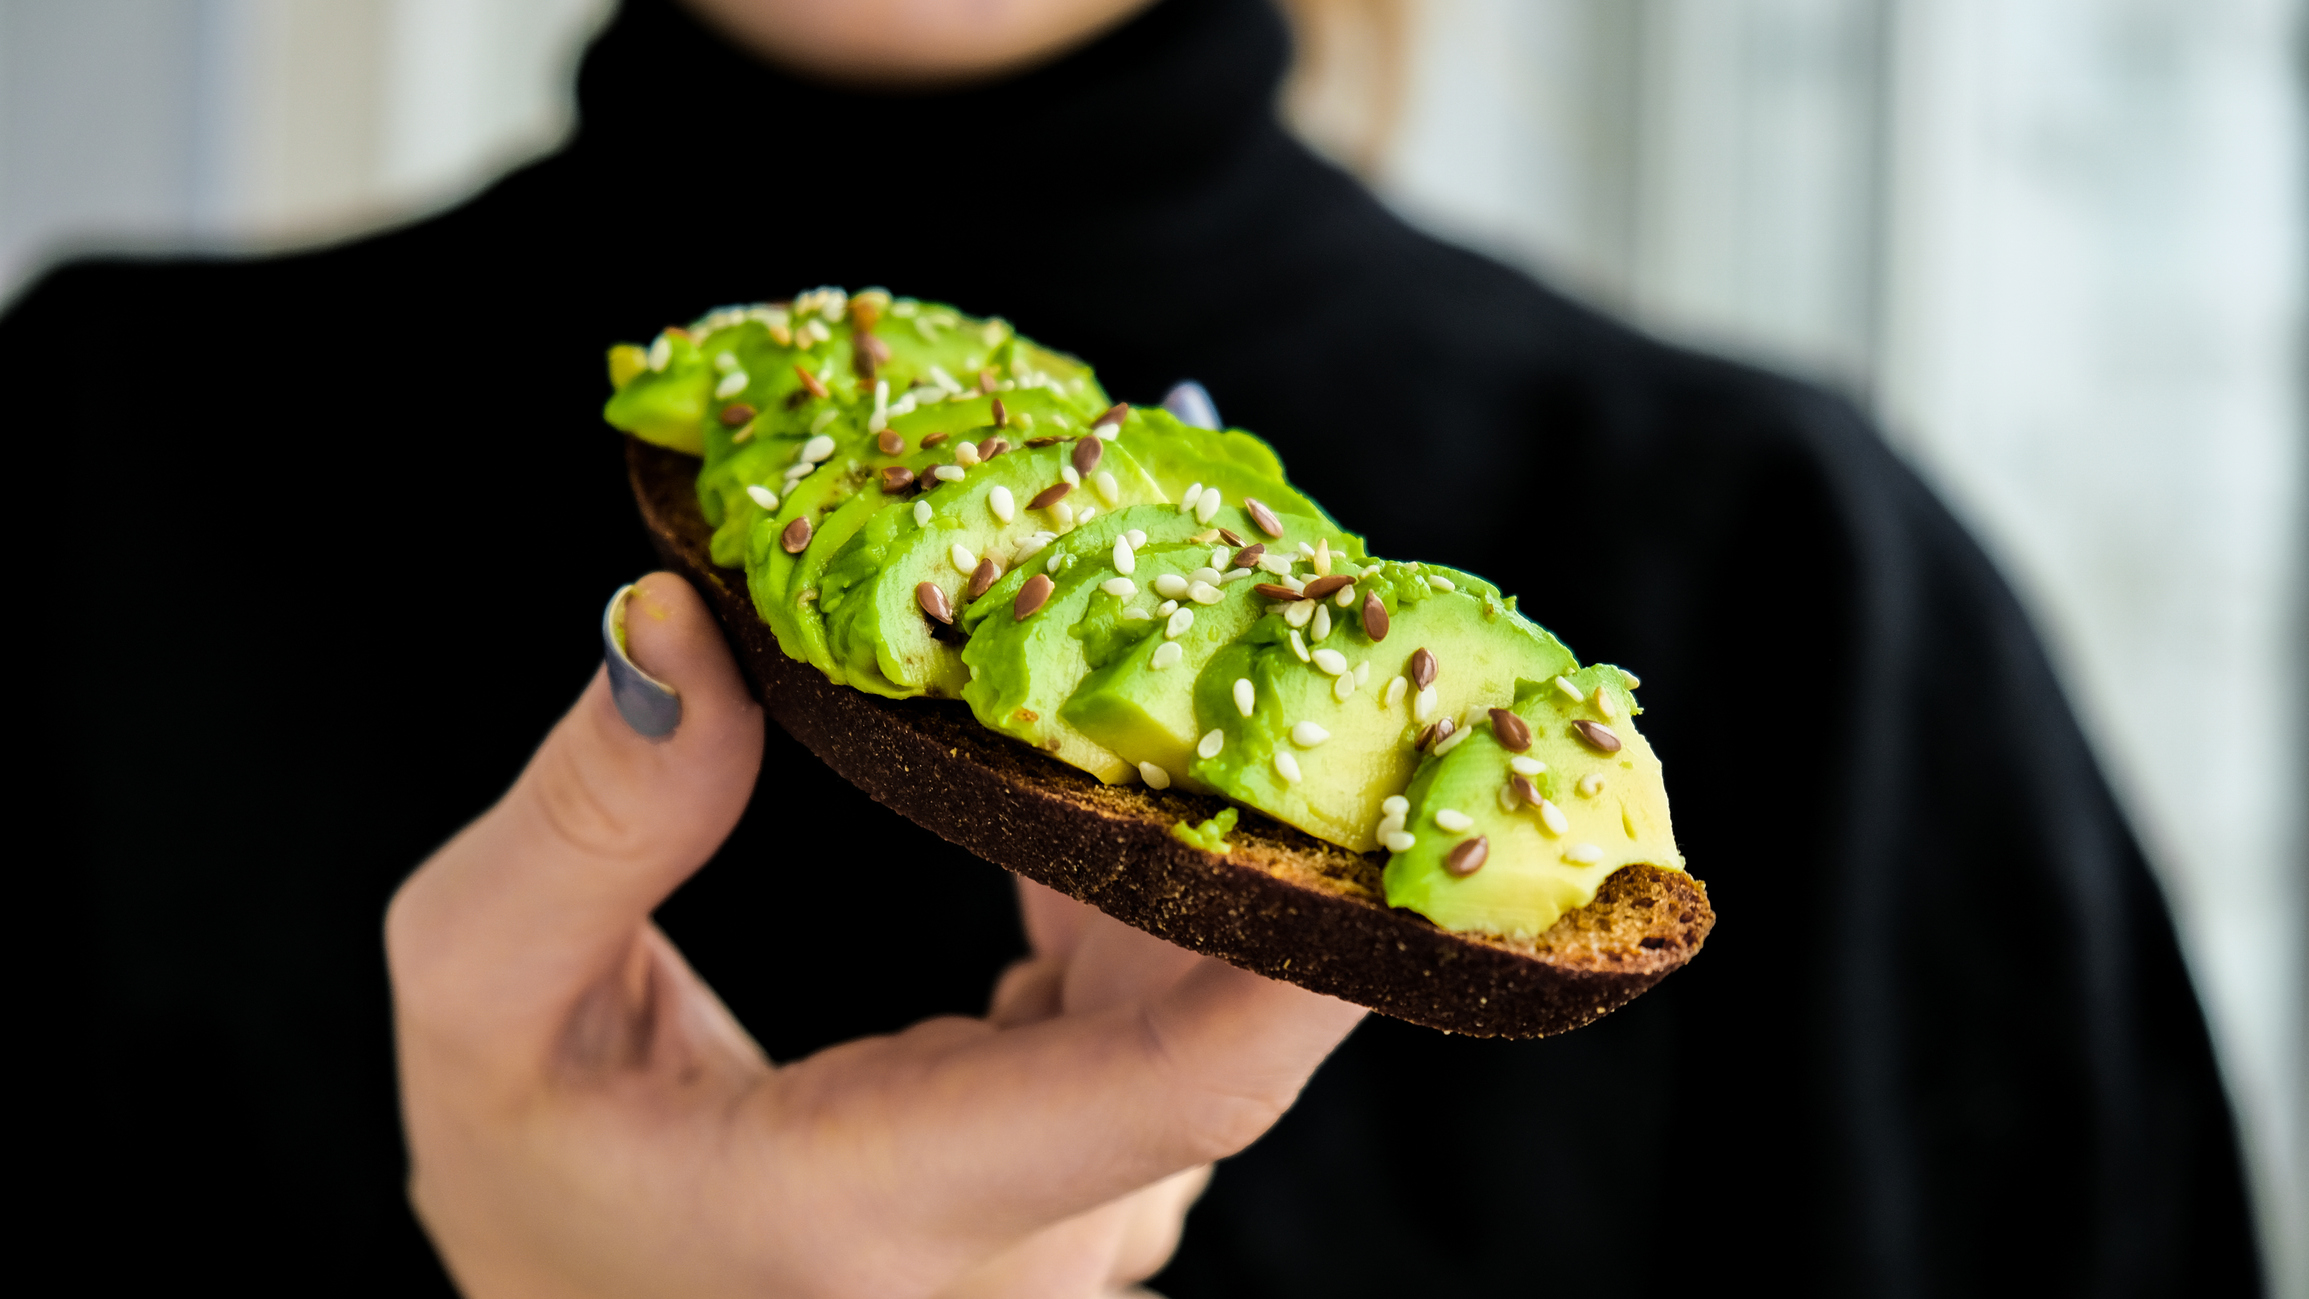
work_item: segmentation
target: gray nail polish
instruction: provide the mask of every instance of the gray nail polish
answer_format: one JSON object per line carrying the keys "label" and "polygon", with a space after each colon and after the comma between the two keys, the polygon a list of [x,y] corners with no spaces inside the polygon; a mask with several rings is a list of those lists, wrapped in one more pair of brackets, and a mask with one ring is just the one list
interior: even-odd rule
{"label": "gray nail polish", "polygon": [[1160,403],[1185,425],[1215,430],[1221,426],[1214,402],[1207,390],[1195,380],[1183,380],[1173,386]]}
{"label": "gray nail polish", "polygon": [[615,592],[605,608],[601,626],[604,654],[613,699],[622,717],[640,735],[655,740],[671,734],[681,721],[682,707],[677,691],[645,673],[629,659],[624,646],[625,605],[635,586],[628,584]]}

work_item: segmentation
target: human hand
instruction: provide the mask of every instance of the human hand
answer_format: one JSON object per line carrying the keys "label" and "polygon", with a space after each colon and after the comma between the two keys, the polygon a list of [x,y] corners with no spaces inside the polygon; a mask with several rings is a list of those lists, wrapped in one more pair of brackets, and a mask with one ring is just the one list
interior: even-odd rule
{"label": "human hand", "polygon": [[1084,1296],[1152,1272],[1167,1254],[1202,1164],[1240,1149],[1269,1127],[1360,1013],[1352,1007],[1185,953],[1040,888],[1022,890],[1035,955],[1004,976],[988,1020],[941,1018],[774,1068],[648,917],[718,846],[745,807],[760,760],[763,724],[703,603],[681,579],[660,573],[637,585],[627,617],[631,657],[680,693],[681,725],[655,743],[626,725],[600,673],[505,797],[430,859],[396,895],[386,926],[414,1204],[458,1283],[471,1295],[679,1294]]}

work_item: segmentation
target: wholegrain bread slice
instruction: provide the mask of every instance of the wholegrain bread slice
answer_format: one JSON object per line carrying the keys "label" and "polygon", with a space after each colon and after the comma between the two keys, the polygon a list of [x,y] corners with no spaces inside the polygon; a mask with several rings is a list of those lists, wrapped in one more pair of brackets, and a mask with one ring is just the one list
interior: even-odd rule
{"label": "wholegrain bread slice", "polygon": [[1701,882],[1680,871],[1633,864],[1607,878],[1591,905],[1567,914],[1533,942],[1443,931],[1418,914],[1384,905],[1381,856],[1358,855],[1247,810],[1219,854],[1174,837],[1173,826],[1200,823],[1226,805],[1223,800],[1137,786],[1113,786],[985,730],[959,701],[891,700],[835,685],[812,667],[787,658],[753,608],[742,572],[714,566],[694,489],[698,460],[630,438],[626,454],[632,486],[655,545],[669,567],[687,577],[716,609],[769,716],[838,773],[900,814],[997,865],[1057,890],[1184,948],[1428,1027],[1478,1036],[1535,1037],[1581,1027],[1626,1003],[1696,955],[1715,919]]}

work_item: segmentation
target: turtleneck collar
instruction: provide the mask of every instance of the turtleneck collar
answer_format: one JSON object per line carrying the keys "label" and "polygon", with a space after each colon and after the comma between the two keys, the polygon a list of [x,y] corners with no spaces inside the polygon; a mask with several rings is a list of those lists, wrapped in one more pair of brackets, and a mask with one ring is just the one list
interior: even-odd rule
{"label": "turtleneck collar", "polygon": [[671,0],[630,0],[586,55],[579,76],[579,153],[650,159],[652,172],[671,175],[693,165],[724,174],[749,171],[775,183],[778,151],[791,150],[795,174],[821,179],[849,175],[869,194],[877,181],[990,171],[1015,184],[1024,173],[1047,172],[1061,195],[1070,175],[1117,182],[1172,174],[1227,149],[1245,130],[1246,118],[1269,118],[1290,49],[1286,29],[1266,0],[1165,0],[1056,62],[1005,80],[945,90],[894,93],[826,85],[766,64],[732,46]]}

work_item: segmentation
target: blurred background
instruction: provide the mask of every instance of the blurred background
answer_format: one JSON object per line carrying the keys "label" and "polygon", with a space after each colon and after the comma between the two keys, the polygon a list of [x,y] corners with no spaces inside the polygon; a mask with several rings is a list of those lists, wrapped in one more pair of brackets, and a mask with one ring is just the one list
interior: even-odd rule
{"label": "blurred background", "polygon": [[[1288,0],[1303,52],[1283,107],[1292,124],[1414,220],[1672,337],[1810,376],[1859,400],[1983,539],[2028,602],[2170,895],[2241,1117],[2278,1293],[2309,1299],[2309,815],[2309,435],[2304,420],[2309,52],[2299,0]],[[569,131],[573,63],[613,0],[0,0],[0,296],[12,297],[47,264],[85,251],[268,250],[341,238],[438,210]]]}

